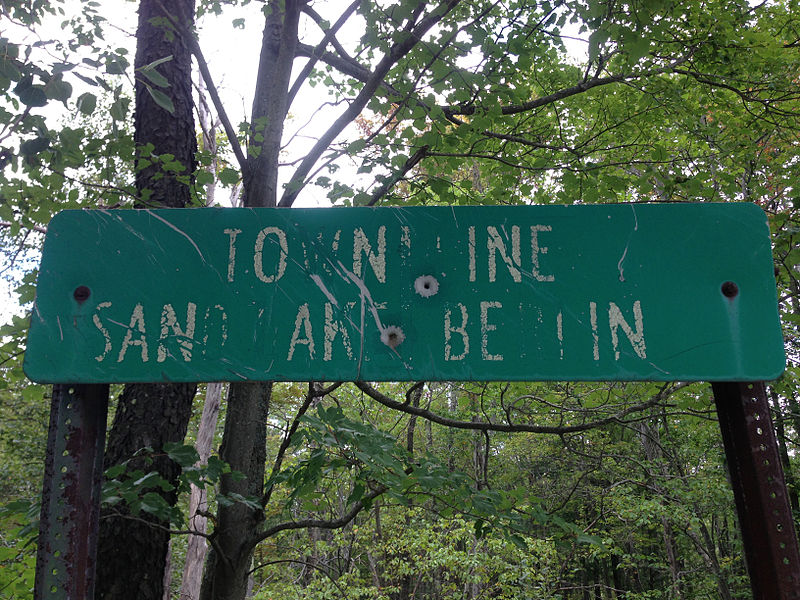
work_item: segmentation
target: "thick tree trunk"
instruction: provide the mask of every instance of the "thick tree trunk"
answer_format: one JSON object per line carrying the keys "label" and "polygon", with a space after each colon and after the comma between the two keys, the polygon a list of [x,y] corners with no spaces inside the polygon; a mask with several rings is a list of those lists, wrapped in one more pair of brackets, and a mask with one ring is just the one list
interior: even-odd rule
{"label": "thick tree trunk", "polygon": [[[243,174],[244,205],[248,207],[268,207],[277,205],[277,185],[278,161],[288,101],[288,91],[297,40],[298,23],[303,0],[272,1],[268,4],[268,14],[265,24],[253,108],[250,146],[259,150],[253,153]],[[228,403],[221,457],[232,469],[245,474],[246,478],[240,482],[225,476],[222,481],[221,494],[238,493],[244,496],[262,496],[265,467],[266,422],[271,394],[271,383],[231,383]],[[263,512],[255,511],[239,502],[229,506],[220,506],[215,534],[215,547],[209,553],[200,596],[202,600],[243,600],[246,596],[255,540],[263,522]]]}
{"label": "thick tree trunk", "polygon": [[[191,187],[178,178],[191,175],[195,170],[196,135],[193,108],[191,54],[187,40],[171,26],[160,24],[165,18],[180,23],[184,31],[192,31],[194,15],[194,0],[176,0],[166,3],[161,0],[140,0],[135,63],[136,73],[134,131],[137,159],[149,161],[146,167],[137,163],[136,186],[139,197],[139,207],[188,207],[191,203]],[[172,57],[154,68],[169,81],[169,87],[158,87],[141,74],[141,69],[153,62]],[[162,162],[153,159],[153,155],[160,156],[166,154],[172,155],[184,168],[178,172],[164,171]],[[155,102],[147,86],[168,96],[175,107],[172,114]]]}
{"label": "thick tree trunk", "polygon": [[[229,464],[233,470],[244,474],[246,478],[238,480],[228,475],[223,476],[220,490],[222,494],[236,493],[245,496],[261,496],[265,467],[265,451],[266,421],[271,393],[271,384],[259,382],[232,384],[230,388],[223,441],[220,453],[221,459]],[[253,537],[262,524],[263,514],[259,511],[255,511],[241,503],[235,503],[229,506],[220,506],[217,526],[214,533],[216,546],[209,552],[200,595],[201,600],[242,600],[247,593],[248,579],[253,550]]]}
{"label": "thick tree trunk", "polygon": [[[135,65],[136,80],[135,139],[139,156],[150,159],[152,155],[170,154],[184,166],[183,176],[194,171],[195,135],[192,109],[191,60],[189,49],[180,36],[154,24],[165,17],[164,7],[171,11],[169,16],[191,28],[194,12],[194,0],[177,0],[167,3],[156,0],[142,0],[140,4]],[[139,515],[135,521],[116,511],[105,511],[101,518],[99,541],[96,598],[113,599],[161,600],[169,535],[160,523],[146,515]],[[126,386],[121,396],[108,441],[105,466],[109,467],[130,459],[142,448],[151,447],[157,451],[165,442],[182,442],[186,432],[196,389],[196,384],[139,384]],[[137,169],[136,182],[140,207],[166,206],[183,207],[190,203],[191,189],[172,174],[160,177],[161,165],[155,160],[149,167]],[[156,104],[146,86],[140,68],[170,55],[172,59],[158,66],[157,70],[171,85],[158,90],[169,96],[174,106],[173,114]],[[179,473],[178,466],[165,457],[158,457],[151,466],[133,460],[130,468],[155,469],[168,480],[174,481]],[[175,494],[165,494],[168,503],[175,503]]]}
{"label": "thick tree trunk", "polygon": [[[107,511],[101,514],[96,592],[94,597],[106,600],[114,599],[161,600],[163,592],[163,576],[169,540],[169,535],[161,523],[141,513],[136,520],[127,518],[125,508]],[[147,447],[158,449],[166,442],[181,441],[185,435],[196,384],[137,384],[126,386],[120,398],[106,452],[105,468],[130,459],[137,450]],[[175,480],[180,468],[166,456],[156,456],[150,465],[140,458],[134,458],[129,464],[130,469],[155,470],[167,480]],[[165,497],[169,503],[175,503],[175,493],[166,493]]]}

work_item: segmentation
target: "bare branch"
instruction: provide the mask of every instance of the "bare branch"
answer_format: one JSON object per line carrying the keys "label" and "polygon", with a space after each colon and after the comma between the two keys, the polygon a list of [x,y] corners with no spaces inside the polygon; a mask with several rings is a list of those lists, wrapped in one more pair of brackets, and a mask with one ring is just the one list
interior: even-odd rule
{"label": "bare branch", "polygon": [[395,64],[418,44],[426,32],[436,24],[458,4],[460,0],[447,0],[439,5],[416,25],[410,34],[394,44],[388,54],[383,57],[358,94],[345,111],[321,137],[297,169],[278,205],[284,207],[292,205],[300,190],[305,185],[307,176],[319,158],[334,140],[361,112],[383,82],[384,77]]}
{"label": "bare branch", "polygon": [[558,426],[463,421],[443,416],[426,409],[415,407],[405,403],[399,402],[380,392],[365,382],[355,382],[356,386],[373,399],[387,407],[424,418],[432,422],[445,426],[460,429],[483,431],[513,432],[522,432],[559,435],[584,431],[612,423],[621,423],[629,415],[645,410],[661,402],[674,391],[689,384],[683,383],[671,387],[667,385],[645,402],[635,404],[623,409],[608,417],[575,425]]}
{"label": "bare branch", "polygon": [[338,529],[343,527],[350,523],[365,507],[365,505],[384,493],[388,488],[385,486],[380,486],[369,493],[364,495],[362,499],[354,503],[350,510],[340,517],[336,519],[329,520],[319,519],[304,519],[295,521],[285,522],[268,528],[258,535],[254,539],[251,543],[254,545],[282,531],[310,528],[329,529]]}
{"label": "bare branch", "polygon": [[[346,60],[354,60],[350,58],[336,39],[335,34],[340,29],[362,2],[362,0],[354,0],[340,16],[336,22],[330,29],[325,32],[325,35],[321,41],[316,47],[312,49],[309,55],[310,59],[303,69],[298,75],[293,85],[288,94],[287,107],[291,105],[299,89],[305,81],[328,44],[332,44],[339,54]],[[301,10],[307,14],[321,27],[322,17],[308,5],[304,5]]]}
{"label": "bare branch", "polygon": [[[32,225],[30,226],[20,226],[24,229],[29,229],[40,233],[47,234],[47,228],[43,226]],[[4,221],[0,221],[0,227],[5,228],[11,228],[16,224]]]}
{"label": "bare branch", "polygon": [[[298,410],[292,423],[284,438],[278,451],[271,471],[270,480],[278,473],[281,467],[284,456],[291,442],[291,439],[298,428],[302,417],[307,411],[314,399],[321,397],[333,391],[342,384],[341,382],[333,384],[327,388],[317,389],[312,381],[309,386],[304,402]],[[263,495],[261,502],[261,506],[266,506],[270,499],[275,485],[270,485]]]}
{"label": "bare branch", "polygon": [[399,171],[395,172],[383,182],[379,188],[372,194],[367,204],[369,206],[373,206],[384,196],[388,193],[395,184],[399,181],[427,155],[428,150],[428,146],[423,146],[410,157]]}
{"label": "bare branch", "polygon": [[[690,58],[692,53],[691,52],[663,67],[638,73],[628,73],[603,77],[592,77],[572,86],[557,91],[553,93],[522,104],[502,106],[501,115],[512,115],[536,109],[585,92],[594,88],[612,84],[626,82],[676,71],[676,67],[686,62]],[[461,115],[473,115],[481,109],[474,105],[456,107],[450,106],[442,108],[445,116],[449,118]]]}
{"label": "bare branch", "polygon": [[197,41],[191,33],[186,32],[182,35],[189,43],[190,49],[198,64],[199,69],[216,110],[218,117],[222,123],[232,149],[242,172],[246,169],[247,164],[245,156],[237,138],[236,131],[233,127],[221,101],[218,91],[214,83],[207,64]]}

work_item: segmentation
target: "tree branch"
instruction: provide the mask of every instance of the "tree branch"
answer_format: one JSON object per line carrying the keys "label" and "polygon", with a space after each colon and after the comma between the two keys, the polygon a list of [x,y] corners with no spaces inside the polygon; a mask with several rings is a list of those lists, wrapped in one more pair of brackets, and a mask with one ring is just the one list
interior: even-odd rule
{"label": "tree branch", "polygon": [[322,136],[296,170],[288,185],[278,205],[284,207],[292,205],[299,192],[306,183],[306,178],[315,163],[338,135],[358,116],[380,86],[390,69],[419,43],[425,33],[436,24],[460,2],[460,0],[446,0],[419,22],[408,35],[393,45],[388,54],[383,57],[367,80],[359,93],[344,112]]}
{"label": "tree branch", "polygon": [[[47,228],[43,226],[34,225],[28,226],[21,225],[20,227],[24,229],[28,229],[36,231],[43,234],[47,234]],[[0,227],[5,228],[10,228],[14,226],[14,223],[4,221],[0,221]]]}
{"label": "tree branch", "polygon": [[285,522],[268,528],[258,535],[254,539],[251,543],[254,545],[282,531],[310,528],[329,529],[336,529],[344,527],[348,524],[365,508],[365,504],[370,502],[385,492],[389,488],[386,486],[380,486],[369,493],[364,495],[362,499],[355,503],[349,511],[337,519],[330,520],[314,519],[304,519],[295,521]]}
{"label": "tree branch", "polygon": [[390,191],[392,187],[422,160],[427,154],[428,150],[428,146],[424,146],[419,149],[408,159],[400,170],[394,173],[385,180],[381,185],[371,196],[367,204],[369,206],[373,206],[386,194]]}
{"label": "tree branch", "polygon": [[[297,93],[324,51],[328,43],[331,43],[340,55],[346,59],[353,60],[347,54],[344,49],[335,37],[336,32],[338,31],[357,8],[361,4],[362,0],[354,0],[339,17],[336,22],[325,34],[322,40],[316,47],[312,49],[309,55],[309,60],[297,77],[293,85],[288,94],[287,107],[291,105]],[[308,5],[304,5],[301,10],[308,15],[322,28],[322,17]]]}
{"label": "tree branch", "polygon": [[[304,402],[298,410],[294,419],[281,444],[276,456],[268,481],[270,481],[280,470],[284,456],[291,442],[292,437],[298,428],[302,417],[307,411],[314,399],[324,396],[331,392],[341,385],[341,383],[336,383],[324,389],[316,389],[311,381]],[[275,485],[270,485],[263,495],[261,502],[262,507],[266,506],[270,499]]]}
{"label": "tree branch", "polygon": [[[676,68],[688,60],[693,55],[691,51],[684,56],[663,67],[639,73],[631,73],[601,77],[596,76],[585,80],[573,86],[567,87],[550,94],[522,104],[502,106],[501,115],[512,115],[530,111],[585,92],[593,88],[616,83],[621,83],[672,72],[676,72]],[[449,118],[461,115],[467,116],[475,114],[479,109],[476,105],[468,106],[448,106],[442,107],[445,116]]]}
{"label": "tree branch", "polygon": [[399,402],[380,392],[365,382],[355,382],[356,386],[376,401],[389,408],[424,418],[432,422],[448,427],[459,429],[483,431],[493,431],[513,433],[522,432],[546,434],[563,434],[580,432],[595,428],[612,423],[623,422],[624,418],[633,413],[639,412],[655,405],[662,401],[675,390],[688,384],[680,384],[671,388],[667,385],[663,386],[659,392],[646,401],[627,407],[608,417],[576,425],[556,426],[464,421],[442,416],[426,409],[416,407]]}
{"label": "tree branch", "polygon": [[[247,164],[245,156],[237,138],[236,131],[233,127],[223,105],[216,87],[213,82],[210,71],[197,41],[192,33],[184,32],[183,37],[188,40],[190,49],[198,64],[199,69],[223,127],[225,131],[234,154],[241,170],[245,171]],[[183,32],[183,28],[178,30]]]}

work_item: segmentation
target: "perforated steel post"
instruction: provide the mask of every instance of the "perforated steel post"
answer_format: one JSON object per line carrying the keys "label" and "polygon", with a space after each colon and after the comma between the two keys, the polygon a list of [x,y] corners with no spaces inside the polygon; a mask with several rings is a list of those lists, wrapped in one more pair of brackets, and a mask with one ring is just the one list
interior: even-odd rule
{"label": "perforated steel post", "polygon": [[729,383],[712,384],[742,534],[746,560],[755,600],[800,600],[800,554],[770,412],[763,382]]}
{"label": "perforated steel post", "polygon": [[34,595],[35,600],[83,600],[93,597],[95,567],[100,505],[100,494],[105,436],[109,386],[101,384],[85,385],[55,384],[53,390],[43,488]]}

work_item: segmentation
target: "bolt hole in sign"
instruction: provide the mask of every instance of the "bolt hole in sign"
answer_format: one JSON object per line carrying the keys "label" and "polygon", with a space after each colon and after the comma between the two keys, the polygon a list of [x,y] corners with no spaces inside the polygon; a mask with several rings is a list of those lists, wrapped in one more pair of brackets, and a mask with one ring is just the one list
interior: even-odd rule
{"label": "bolt hole in sign", "polygon": [[684,380],[733,381],[774,379],[783,371],[785,360],[766,215],[753,204],[619,204],[584,206],[444,207],[291,209],[196,209],[63,211],[48,226],[25,362],[27,376],[39,382],[128,382],[272,380]]}

